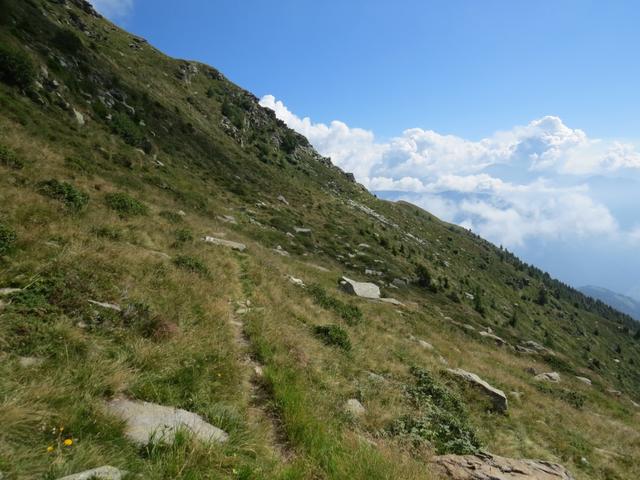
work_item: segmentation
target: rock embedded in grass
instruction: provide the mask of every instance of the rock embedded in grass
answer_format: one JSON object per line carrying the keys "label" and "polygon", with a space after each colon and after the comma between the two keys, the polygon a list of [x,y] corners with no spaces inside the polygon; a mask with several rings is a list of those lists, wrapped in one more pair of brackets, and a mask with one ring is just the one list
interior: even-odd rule
{"label": "rock embedded in grass", "polygon": [[535,375],[534,379],[538,381],[547,381],[551,382],[556,383],[560,382],[561,379],[559,373],[555,372],[544,372],[546,373],[541,373],[537,375]]}
{"label": "rock embedded in grass", "polygon": [[345,404],[345,411],[353,416],[358,417],[364,414],[366,410],[359,400],[355,399],[349,399]]}
{"label": "rock embedded in grass", "polygon": [[204,242],[233,249],[233,250],[242,251],[246,250],[246,245],[238,242],[235,242],[218,238],[209,236],[205,236],[203,239]]}
{"label": "rock embedded in grass", "polygon": [[358,282],[353,280],[346,277],[342,277],[339,284],[342,289],[348,293],[364,298],[373,299],[380,299],[380,290],[378,286],[372,283],[362,282]]}
{"label": "rock embedded in grass", "polygon": [[153,441],[171,445],[178,430],[187,430],[200,441],[221,443],[227,441],[228,437],[227,433],[205,421],[201,416],[188,411],[147,402],[124,399],[113,399],[106,404],[106,410],[126,423],[125,434],[131,441],[139,445],[146,445]]}
{"label": "rock embedded in grass", "polygon": [[59,480],[120,480],[126,477],[127,472],[118,469],[110,466],[104,466],[66,476],[58,479]]}
{"label": "rock embedded in grass", "polygon": [[484,453],[473,455],[443,455],[434,457],[433,462],[452,480],[523,480],[527,479],[536,480],[575,480],[572,474],[561,465],[545,461],[524,459],[515,459]]}
{"label": "rock embedded in grass", "polygon": [[475,374],[458,368],[459,369],[447,369],[448,372],[467,381],[485,393],[491,400],[496,410],[503,413],[508,409],[508,401],[506,396],[503,391],[492,386]]}

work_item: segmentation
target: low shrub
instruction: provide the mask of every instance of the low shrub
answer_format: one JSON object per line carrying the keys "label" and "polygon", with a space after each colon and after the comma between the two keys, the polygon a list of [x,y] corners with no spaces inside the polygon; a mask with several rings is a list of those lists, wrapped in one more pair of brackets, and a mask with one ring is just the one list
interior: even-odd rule
{"label": "low shrub", "polygon": [[80,211],[86,206],[89,200],[88,194],[79,190],[68,182],[60,182],[57,180],[53,179],[48,181],[40,182],[38,185],[40,193],[51,198],[62,202],[70,209],[74,211]]}
{"label": "low shrub", "polygon": [[122,239],[122,235],[121,231],[113,227],[109,226],[103,226],[101,227],[93,227],[92,231],[97,237],[113,241],[117,241]]}
{"label": "low shrub", "polygon": [[307,291],[318,305],[324,308],[332,310],[336,313],[350,325],[354,325],[362,321],[363,316],[361,311],[357,305],[350,304],[343,302],[338,299],[331,296],[327,293],[323,287],[317,284],[313,284],[308,287]]}
{"label": "low shrub", "polygon": [[199,259],[191,256],[183,255],[175,257],[173,261],[176,266],[185,270],[204,276],[208,276],[210,272],[207,266]]}
{"label": "low shrub", "polygon": [[175,224],[182,222],[183,220],[182,216],[175,212],[165,210],[160,212],[159,215],[168,221]]}
{"label": "low shrub", "polygon": [[406,388],[406,392],[417,411],[417,415],[405,415],[393,422],[388,429],[390,434],[408,438],[417,448],[426,441],[436,449],[438,454],[468,454],[475,453],[480,449],[481,445],[476,433],[470,424],[464,404],[457,394],[435,380],[427,370],[414,367],[412,373],[415,379],[415,384]]}
{"label": "low shrub", "polygon": [[327,345],[331,346],[335,346],[344,350],[347,351],[351,350],[352,346],[347,333],[344,329],[337,325],[327,325],[321,326],[319,325],[314,327],[314,334]]}
{"label": "low shrub", "polygon": [[179,245],[191,242],[194,240],[194,236],[192,231],[189,229],[179,229],[175,231],[175,235],[176,241],[175,243]]}
{"label": "low shrub", "polygon": [[122,192],[114,192],[106,195],[106,202],[107,206],[118,213],[122,217],[141,215],[145,215],[148,211],[148,208],[143,204],[126,193]]}
{"label": "low shrub", "polygon": [[129,145],[142,148],[145,144],[145,138],[140,126],[133,121],[129,116],[121,112],[117,112],[112,115],[112,117],[110,125],[113,132],[121,137]]}
{"label": "low shrub", "polygon": [[5,146],[0,144],[0,163],[4,166],[9,167],[15,169],[20,169],[24,167],[24,163],[13,150]]}
{"label": "low shrub", "polygon": [[10,227],[0,222],[0,255],[7,253],[13,248],[17,239],[17,235],[15,231]]}
{"label": "low shrub", "polygon": [[24,89],[30,86],[33,82],[36,75],[36,71],[33,63],[29,56],[22,51],[9,46],[0,44],[0,80],[10,85],[17,86]]}

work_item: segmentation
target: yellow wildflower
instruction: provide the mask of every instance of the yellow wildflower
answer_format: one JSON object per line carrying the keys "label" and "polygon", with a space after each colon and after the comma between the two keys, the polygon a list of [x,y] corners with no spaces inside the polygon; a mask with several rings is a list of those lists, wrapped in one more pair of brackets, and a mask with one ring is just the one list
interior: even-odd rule
{"label": "yellow wildflower", "polygon": [[69,446],[73,445],[73,440],[70,438],[66,438],[68,439],[65,439],[63,443],[65,446]]}
{"label": "yellow wildflower", "polygon": [[50,445],[50,446],[47,447],[47,452],[50,453],[54,451],[54,447]]}

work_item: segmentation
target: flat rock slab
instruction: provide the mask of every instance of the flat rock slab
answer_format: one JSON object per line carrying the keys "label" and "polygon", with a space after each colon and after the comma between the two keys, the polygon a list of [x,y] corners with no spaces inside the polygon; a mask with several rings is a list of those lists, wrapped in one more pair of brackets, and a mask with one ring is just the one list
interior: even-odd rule
{"label": "flat rock slab", "polygon": [[583,383],[587,384],[588,385],[592,385],[592,381],[589,378],[580,376],[576,376],[576,380],[577,379]]}
{"label": "flat rock slab", "polygon": [[378,299],[380,302],[387,303],[398,306],[404,306],[404,304],[396,299],[394,298],[389,298],[391,297],[387,298],[380,298]]}
{"label": "flat rock slab", "polygon": [[523,459],[513,459],[490,454],[479,454],[477,455],[444,455],[434,457],[432,462],[440,467],[450,480],[575,480],[571,473],[561,465],[544,461]]}
{"label": "flat rock slab", "polygon": [[490,332],[484,331],[482,331],[478,333],[480,336],[493,340],[499,345],[505,345],[507,342],[505,340]]}
{"label": "flat rock slab", "polygon": [[217,237],[206,236],[202,239],[207,243],[210,243],[215,245],[227,247],[238,251],[242,251],[246,250],[246,245],[241,243],[218,238]]}
{"label": "flat rock slab", "polygon": [[207,442],[225,442],[229,435],[222,430],[208,423],[199,415],[183,410],[142,401],[136,401],[125,399],[114,399],[106,404],[107,410],[115,416],[126,422],[125,434],[133,442],[140,445],[145,445],[152,441],[168,444],[172,443],[177,432],[182,429],[190,431],[197,439]]}
{"label": "flat rock slab", "polygon": [[448,372],[463,379],[477,387],[487,395],[491,400],[496,410],[500,412],[505,412],[508,407],[508,399],[503,391],[492,386],[475,374],[461,369],[447,369]]}
{"label": "flat rock slab", "polygon": [[108,466],[103,466],[97,468],[74,474],[63,477],[57,480],[120,480],[125,477],[126,473],[114,467]]}
{"label": "flat rock slab", "polygon": [[362,282],[358,282],[350,279],[346,277],[342,277],[340,281],[340,287],[346,292],[363,298],[376,299],[380,299],[380,290],[378,286],[372,283]]}

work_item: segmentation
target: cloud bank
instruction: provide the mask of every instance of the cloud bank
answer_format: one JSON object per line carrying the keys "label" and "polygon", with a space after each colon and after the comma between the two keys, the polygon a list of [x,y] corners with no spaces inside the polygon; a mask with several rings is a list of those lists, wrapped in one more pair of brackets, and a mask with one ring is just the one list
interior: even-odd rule
{"label": "cloud bank", "polygon": [[[351,172],[368,188],[390,198],[400,198],[419,205],[446,220],[466,226],[495,242],[509,247],[522,246],[529,239],[569,240],[578,237],[611,237],[612,241],[640,242],[640,225],[627,225],[629,218],[617,219],[605,200],[607,192],[600,186],[603,179],[620,177],[640,179],[640,153],[634,145],[589,137],[584,131],[566,126],[558,116],[546,116],[475,141],[418,128],[407,129],[402,134],[387,141],[378,141],[372,131],[351,127],[340,121],[333,121],[329,125],[298,117],[271,94],[261,98],[261,105],[271,109],[290,127],[307,137],[317,150],[343,169]],[[639,184],[631,184],[628,201],[640,202]]]}

